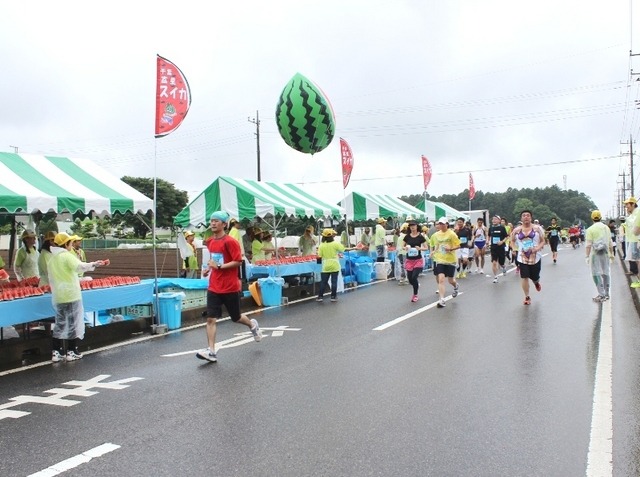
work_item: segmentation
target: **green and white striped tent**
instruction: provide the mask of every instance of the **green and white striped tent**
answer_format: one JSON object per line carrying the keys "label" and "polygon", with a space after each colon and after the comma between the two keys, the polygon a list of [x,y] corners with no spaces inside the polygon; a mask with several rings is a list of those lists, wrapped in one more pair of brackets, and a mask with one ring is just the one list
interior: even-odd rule
{"label": "green and white striped tent", "polygon": [[397,198],[389,195],[360,193],[356,192],[351,192],[340,204],[345,207],[348,220],[370,220],[378,218],[396,218],[403,221],[409,217],[420,221],[424,216],[424,212]]}
{"label": "green and white striped tent", "polygon": [[0,152],[0,212],[11,214],[30,214],[38,211],[45,213],[49,211],[74,213],[80,211],[86,214],[92,211],[99,215],[105,214],[110,215],[115,212],[146,212],[153,209],[153,201],[104,169],[87,160],[73,158]]}
{"label": "green and white striped tent", "polygon": [[[455,219],[462,217],[469,221],[469,215],[463,212],[461,212],[453,208],[442,202],[438,202],[426,200],[423,200],[415,206],[426,214],[426,219],[434,221],[442,217],[449,219]],[[425,207],[425,202],[426,204],[426,210]]]}
{"label": "green and white striped tent", "polygon": [[174,217],[174,224],[184,228],[192,226],[196,227],[202,224],[208,225],[210,214],[221,209],[239,220],[272,217],[275,226],[276,218],[281,218],[285,216],[312,217],[316,218],[327,217],[340,218],[344,213],[344,208],[327,203],[311,195],[294,184],[275,183],[232,178],[220,176]]}

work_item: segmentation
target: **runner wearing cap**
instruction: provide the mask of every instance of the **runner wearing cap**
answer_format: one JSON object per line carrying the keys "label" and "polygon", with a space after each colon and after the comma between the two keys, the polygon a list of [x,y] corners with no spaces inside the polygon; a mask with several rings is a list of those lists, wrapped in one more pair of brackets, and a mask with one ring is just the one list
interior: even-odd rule
{"label": "runner wearing cap", "polygon": [[222,306],[224,305],[232,321],[247,326],[250,330],[256,342],[262,341],[262,333],[256,320],[250,319],[240,312],[240,300],[241,282],[238,276],[237,268],[241,266],[242,260],[241,250],[238,241],[228,236],[225,231],[230,216],[224,211],[217,211],[210,215],[210,227],[212,234],[207,246],[210,253],[210,258],[207,264],[207,268],[203,270],[203,277],[209,277],[206,312],[207,319],[206,328],[208,347],[196,353],[197,358],[211,362],[217,362],[217,356],[215,345],[217,326],[217,319],[222,318]]}
{"label": "runner wearing cap", "polygon": [[501,268],[503,275],[506,274],[505,261],[506,252],[504,246],[508,236],[506,229],[501,223],[501,217],[495,214],[492,219],[492,224],[489,229],[488,234],[490,245],[490,251],[493,275],[494,275],[493,283],[497,283],[499,267]]}
{"label": "runner wearing cap", "polygon": [[452,297],[456,297],[459,292],[459,287],[454,277],[457,259],[455,251],[460,248],[460,241],[456,233],[448,228],[448,221],[443,217],[436,222],[438,229],[430,238],[430,246],[434,263],[434,272],[438,285],[439,301],[436,307],[441,308],[445,307],[445,276],[453,287]]}

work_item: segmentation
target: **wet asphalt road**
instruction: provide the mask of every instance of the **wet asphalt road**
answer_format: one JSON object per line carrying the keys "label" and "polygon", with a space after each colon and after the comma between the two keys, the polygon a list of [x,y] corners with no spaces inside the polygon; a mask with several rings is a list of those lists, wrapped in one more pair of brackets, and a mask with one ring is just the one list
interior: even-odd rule
{"label": "wet asphalt road", "polygon": [[640,322],[620,263],[614,263],[612,300],[605,306],[591,302],[595,289],[584,261],[584,250],[562,249],[558,265],[544,257],[540,293],[532,291],[533,304],[525,307],[518,277],[511,271],[495,285],[488,276],[474,275],[460,281],[462,294],[437,310],[433,276],[423,276],[419,303],[410,303],[410,288],[384,281],[340,295],[338,303],[306,301],[254,314],[266,334],[261,344],[253,342],[245,327],[226,321],[219,325],[218,341],[225,344],[215,365],[195,359],[194,352],[205,345],[205,330],[201,327],[85,355],[83,361],[42,366],[0,377],[0,476],[54,475],[52,466],[70,476],[176,476],[180,475],[263,476],[580,476],[586,473],[603,311],[608,309],[613,323],[613,468],[615,476],[640,476]]}

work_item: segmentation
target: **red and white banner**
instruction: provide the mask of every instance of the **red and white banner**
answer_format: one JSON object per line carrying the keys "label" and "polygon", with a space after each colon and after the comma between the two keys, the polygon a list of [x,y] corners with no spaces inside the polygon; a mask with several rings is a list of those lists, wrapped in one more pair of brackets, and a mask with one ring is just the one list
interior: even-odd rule
{"label": "red and white banner", "polygon": [[422,156],[422,166],[423,172],[424,190],[426,191],[427,188],[430,182],[432,175],[432,171],[430,163],[427,157],[423,155]]}
{"label": "red and white banner", "polygon": [[469,173],[469,200],[473,200],[475,196],[475,188],[473,178],[471,173]]}
{"label": "red and white banner", "polygon": [[353,156],[352,151],[348,143],[342,138],[340,138],[340,143],[342,163],[343,189],[346,189],[350,179],[351,173],[353,169],[354,160]]}
{"label": "red and white banner", "polygon": [[161,56],[157,55],[157,76],[156,99],[155,134],[156,138],[164,137],[177,129],[184,119],[189,109],[191,102],[191,97],[189,85],[182,71],[175,65]]}

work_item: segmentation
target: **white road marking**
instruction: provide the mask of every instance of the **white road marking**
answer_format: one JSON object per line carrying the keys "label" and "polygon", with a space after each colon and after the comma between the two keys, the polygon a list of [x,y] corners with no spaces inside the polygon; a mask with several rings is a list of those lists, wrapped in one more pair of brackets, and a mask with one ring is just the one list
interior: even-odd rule
{"label": "white road marking", "polygon": [[119,448],[121,446],[109,443],[105,443],[82,453],[53,465],[45,469],[30,475],[27,477],[52,477],[77,467],[82,464],[86,463],[95,458],[100,457]]}
{"label": "white road marking", "polygon": [[[433,308],[437,306],[438,300],[428,305],[420,308],[414,311],[394,319],[377,327],[372,330],[375,331],[382,331],[390,327],[400,323],[406,320],[423,312]],[[452,296],[448,296],[443,300],[448,301],[454,298]],[[462,295],[464,292],[459,292],[458,296]]]}
{"label": "white road marking", "polygon": [[[222,341],[216,343],[216,351],[225,348],[231,348],[254,342],[255,341],[251,332],[247,330],[247,332],[236,333],[233,338]],[[293,328],[283,325],[284,326],[260,328],[263,331],[272,331],[271,335],[267,334],[263,334],[263,338],[271,336],[274,337],[282,337],[285,331],[301,331],[301,328]],[[196,354],[200,349],[185,351],[161,355],[161,357],[168,357],[166,358]]]}
{"label": "white road marking", "polygon": [[613,475],[613,458],[612,454],[613,442],[612,379],[612,322],[611,299],[602,303],[601,318],[601,325],[598,356],[595,377],[591,429],[586,472],[586,477],[604,477]]}

